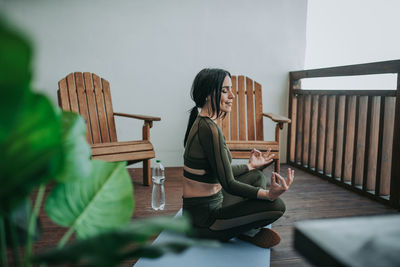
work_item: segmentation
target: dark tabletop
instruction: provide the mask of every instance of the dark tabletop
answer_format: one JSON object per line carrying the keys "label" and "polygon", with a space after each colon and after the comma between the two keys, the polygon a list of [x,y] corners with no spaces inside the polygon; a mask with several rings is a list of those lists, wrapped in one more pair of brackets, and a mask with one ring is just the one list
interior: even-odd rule
{"label": "dark tabletop", "polygon": [[400,267],[400,215],[394,215],[372,216],[304,221],[295,223],[294,248],[304,256],[312,263],[317,266],[348,266],[363,267],[367,266],[392,267]]}

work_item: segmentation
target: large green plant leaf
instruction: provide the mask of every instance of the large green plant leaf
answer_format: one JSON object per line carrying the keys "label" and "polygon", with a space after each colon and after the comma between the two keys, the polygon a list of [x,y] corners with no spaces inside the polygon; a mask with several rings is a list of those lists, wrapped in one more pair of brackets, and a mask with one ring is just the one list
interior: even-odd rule
{"label": "large green plant leaf", "polygon": [[[27,197],[35,186],[54,178],[56,174],[60,171],[63,160],[63,155],[61,141],[60,120],[49,100],[43,95],[31,93],[21,110],[17,120],[13,127],[9,128],[4,138],[0,140],[0,214],[6,211],[10,211],[18,202]],[[0,112],[0,117],[8,115]]]}
{"label": "large green plant leaf", "polygon": [[112,163],[94,160],[92,164],[91,172],[88,178],[59,184],[52,190],[46,202],[45,208],[48,215],[54,222],[62,226],[69,227],[76,231],[78,238],[85,238],[100,233],[128,222],[132,215],[134,206],[133,193],[133,186],[129,175],[125,167],[126,163],[122,162]]}
{"label": "large green plant leaf", "polygon": [[62,182],[78,179],[86,179],[90,175],[91,167],[90,159],[91,153],[90,147],[86,140],[86,127],[84,119],[78,114],[66,111],[62,111],[61,122],[62,120],[62,144],[65,155],[65,159],[62,172],[56,177],[57,181]]}
{"label": "large green plant leaf", "polygon": [[21,200],[27,197],[35,186],[52,178],[60,168],[62,159],[61,146],[61,137],[59,121],[51,104],[47,98],[41,95],[30,93],[32,47],[28,40],[14,28],[8,25],[0,18],[0,149],[0,214],[11,211]]}
{"label": "large green plant leaf", "polygon": [[139,220],[136,220],[121,228],[86,239],[77,241],[60,249],[54,249],[39,255],[33,260],[37,263],[58,264],[72,264],[81,263],[87,266],[115,266],[123,260],[142,257],[155,258],[159,257],[166,253],[178,253],[193,245],[210,246],[216,246],[220,243],[214,241],[196,240],[177,235],[174,242],[163,243],[151,245],[145,242],[155,235],[164,230],[181,233],[190,231],[190,221],[185,217],[174,218],[168,217],[157,217]]}
{"label": "large green plant leaf", "polygon": [[28,40],[14,28],[6,24],[0,17],[0,140],[3,140],[7,135],[8,131],[16,122],[21,108],[24,104],[29,93],[29,85],[31,78],[31,67],[32,49]]}

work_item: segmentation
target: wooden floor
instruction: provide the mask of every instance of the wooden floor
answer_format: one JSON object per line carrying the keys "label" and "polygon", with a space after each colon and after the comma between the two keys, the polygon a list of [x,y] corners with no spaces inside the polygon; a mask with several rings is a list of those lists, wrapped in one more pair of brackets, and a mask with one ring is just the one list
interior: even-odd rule
{"label": "wooden floor", "polygon": [[[295,180],[290,190],[283,195],[282,198],[286,204],[287,210],[284,216],[272,225],[272,228],[276,230],[282,237],[282,242],[271,250],[271,267],[286,266],[312,266],[294,250],[292,246],[293,240],[293,223],[297,221],[312,219],[372,215],[390,213],[394,213],[398,211],[381,204],[317,177],[311,175],[301,170],[295,168]],[[182,168],[167,168],[165,185],[166,191],[166,206],[164,211],[160,212],[153,211],[151,208],[151,187],[146,187],[141,185],[141,169],[136,169],[132,170],[131,174],[133,178],[136,203],[134,218],[138,218],[152,216],[156,216],[160,214],[175,214],[181,207],[181,202],[182,190],[181,186],[182,176]],[[287,166],[281,165],[281,171],[285,174]]]}
{"label": "wooden floor", "polygon": [[[282,238],[282,242],[271,250],[271,266],[275,267],[280,266],[310,266],[300,255],[295,252],[292,246],[293,240],[293,222],[310,219],[371,215],[389,213],[395,213],[397,211],[336,185],[330,183],[320,178],[308,174],[301,170],[295,169],[295,180],[290,190],[281,197],[286,202],[287,210],[283,217],[272,225],[272,228],[279,232]],[[166,168],[166,179],[165,183],[166,193],[166,203],[165,210],[161,211],[153,211],[151,208],[151,187],[142,185],[142,169],[129,169],[134,184],[135,208],[133,219],[161,215],[173,215],[181,208],[182,198],[182,168],[175,167],[173,168]],[[53,224],[45,214],[42,209],[40,216],[42,232],[41,238],[35,244],[35,252],[50,246],[55,246],[65,231],[65,229]],[[137,260],[130,260],[120,264],[120,266],[132,266]],[[282,165],[281,169],[285,174],[287,166]],[[49,190],[45,190],[47,195]]]}

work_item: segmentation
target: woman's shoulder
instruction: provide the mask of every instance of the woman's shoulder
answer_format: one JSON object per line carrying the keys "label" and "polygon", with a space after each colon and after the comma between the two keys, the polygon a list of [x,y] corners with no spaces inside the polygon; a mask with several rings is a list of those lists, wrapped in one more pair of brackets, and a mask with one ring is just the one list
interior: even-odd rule
{"label": "woman's shoulder", "polygon": [[200,116],[198,117],[199,123],[198,121],[199,131],[204,133],[206,133],[205,132],[211,135],[219,135],[220,130],[216,123],[211,119],[208,117],[204,117]]}
{"label": "woman's shoulder", "polygon": [[199,127],[213,129],[218,128],[217,124],[211,119],[212,118],[202,116],[198,116],[197,120],[198,120]]}

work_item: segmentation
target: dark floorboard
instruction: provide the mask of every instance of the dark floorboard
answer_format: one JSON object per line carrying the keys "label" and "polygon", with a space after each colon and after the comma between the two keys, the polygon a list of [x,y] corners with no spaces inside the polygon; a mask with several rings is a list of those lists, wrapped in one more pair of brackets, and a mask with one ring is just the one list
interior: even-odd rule
{"label": "dark floorboard", "polygon": [[[282,242],[271,250],[271,267],[290,266],[311,266],[292,248],[293,238],[293,223],[302,220],[326,218],[373,215],[398,212],[397,211],[365,197],[328,182],[322,179],[311,175],[301,170],[294,168],[296,177],[291,189],[281,197],[286,202],[287,210],[285,215],[271,226],[282,236]],[[173,215],[181,208],[182,184],[182,167],[173,167],[171,168],[166,168],[166,180],[165,184],[166,192],[166,203],[165,210],[161,211],[155,211],[151,209],[151,187],[142,185],[142,169],[129,169],[134,184],[135,208],[133,219],[162,215]],[[35,244],[35,252],[50,246],[55,246],[66,230],[51,222],[42,210],[40,214],[41,223],[43,231],[41,239]],[[137,260],[130,260],[120,264],[120,266],[132,266]],[[287,166],[282,165],[281,169],[285,174]]]}
{"label": "dark floorboard", "polygon": [[[301,170],[295,168],[295,181],[289,191],[282,195],[282,199],[285,201],[287,208],[285,215],[279,220],[273,224],[272,228],[281,234],[282,242],[271,250],[271,267],[286,266],[312,266],[293,249],[293,223],[304,220],[315,219],[360,216],[383,214],[397,212],[395,210],[358,194],[331,183],[318,177],[309,174]],[[281,170],[285,170],[288,166],[282,166]]]}
{"label": "dark floorboard", "polygon": [[[386,206],[317,177],[295,168],[295,181],[289,191],[282,195],[282,199],[285,201],[287,208],[285,215],[271,226],[282,236],[282,242],[271,250],[271,267],[290,266],[302,267],[311,265],[293,249],[293,223],[297,221],[312,219],[373,215],[398,212],[395,210]],[[167,168],[166,177],[166,209],[161,214],[175,214],[181,207],[181,197],[182,191],[181,187],[182,173],[182,168]],[[134,169],[132,174],[135,185],[135,197],[138,205],[135,212],[134,218],[152,216],[156,216],[159,212],[152,211],[150,206],[151,196],[151,189],[147,187],[142,186],[140,178],[141,173],[139,169]],[[281,169],[285,174],[287,166],[282,165]]]}

